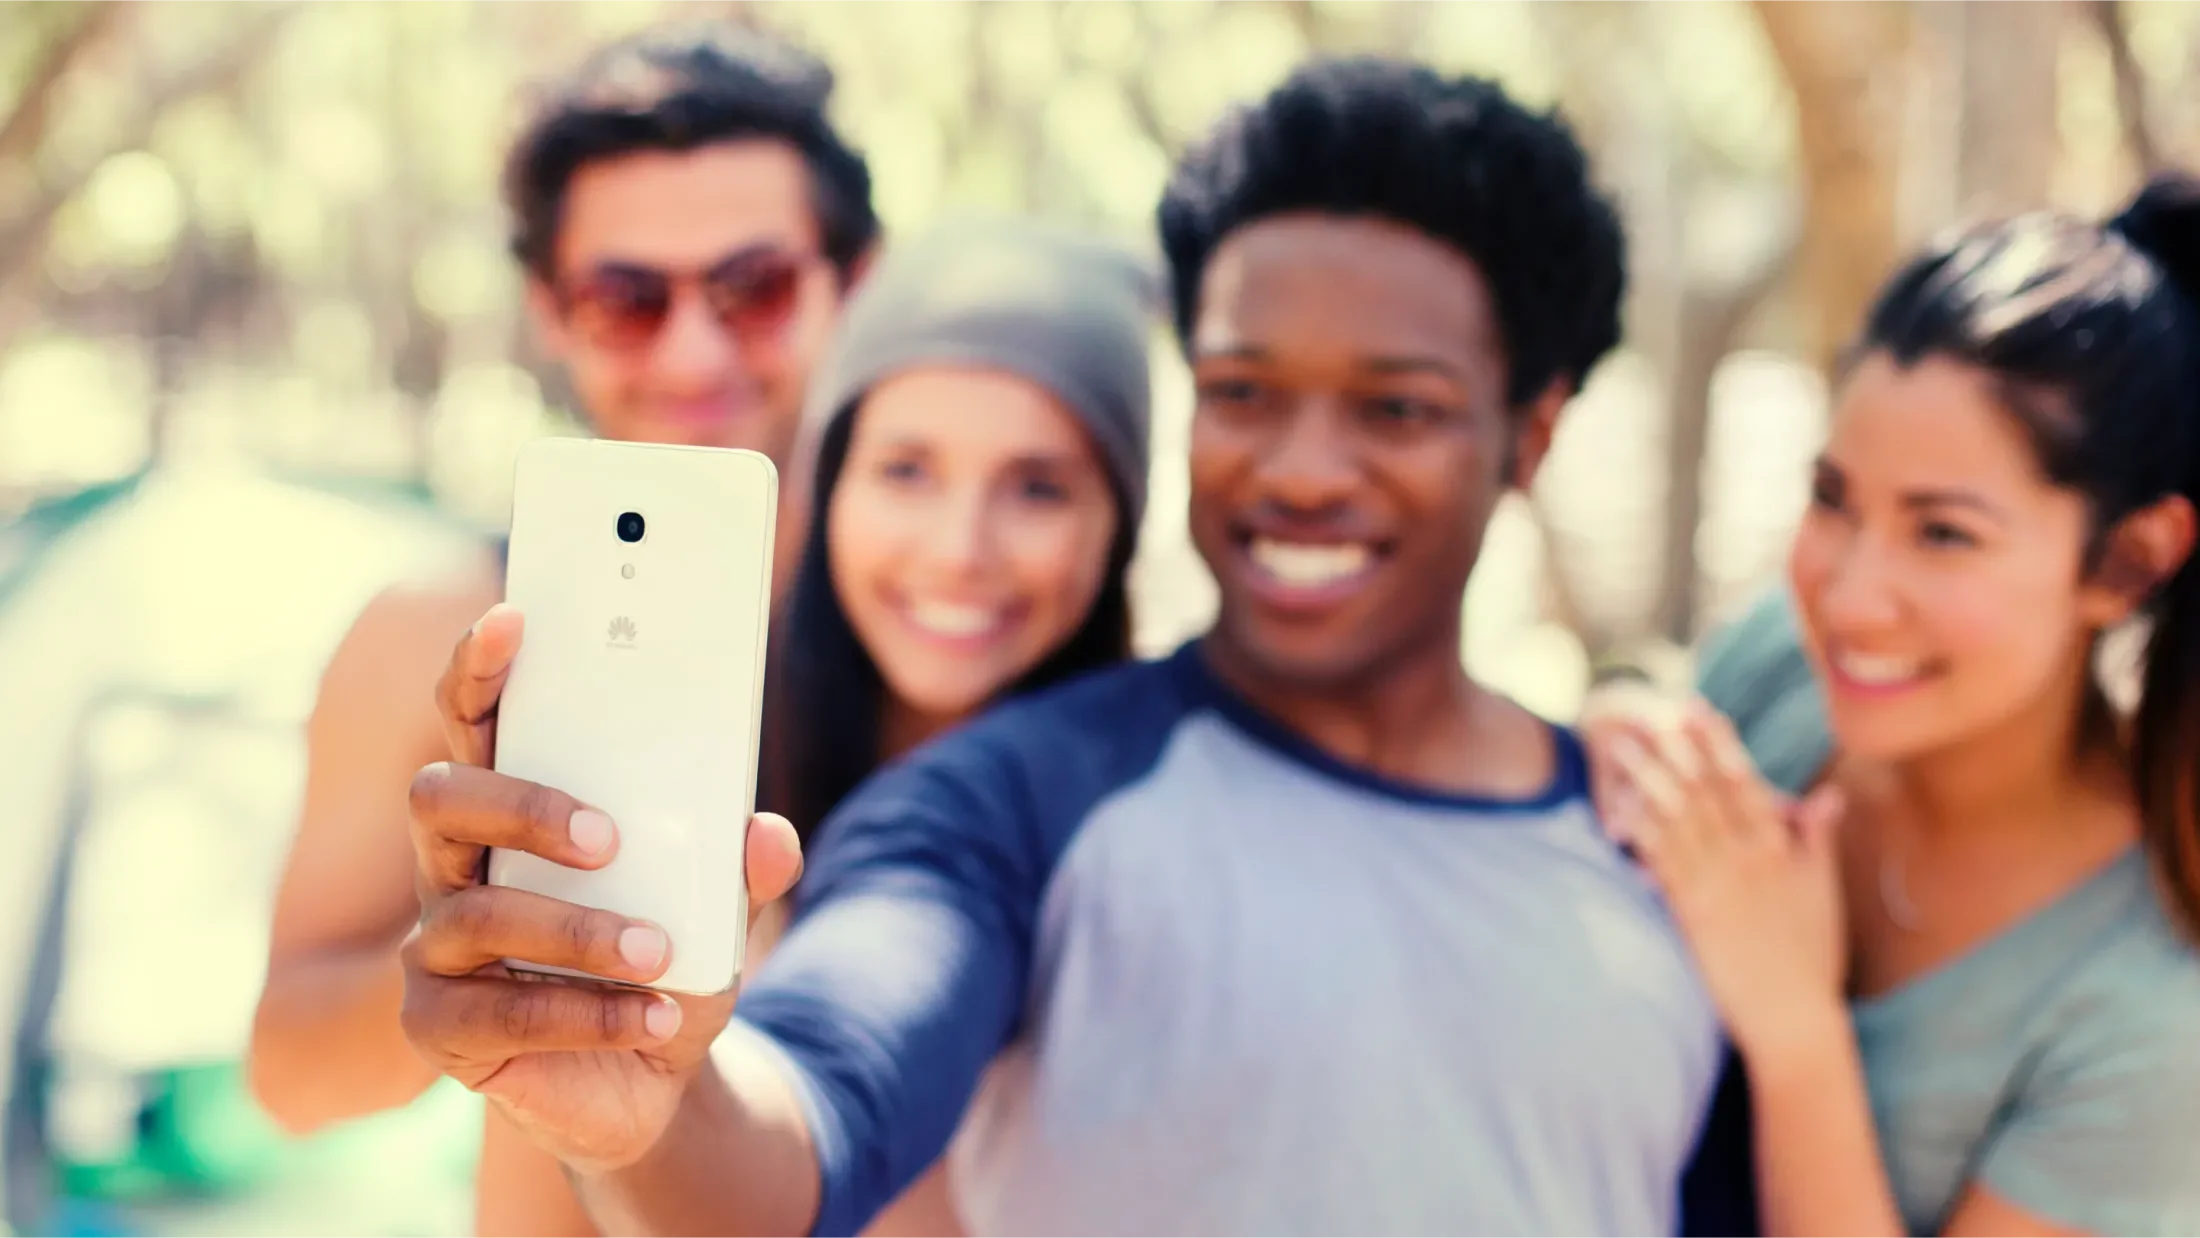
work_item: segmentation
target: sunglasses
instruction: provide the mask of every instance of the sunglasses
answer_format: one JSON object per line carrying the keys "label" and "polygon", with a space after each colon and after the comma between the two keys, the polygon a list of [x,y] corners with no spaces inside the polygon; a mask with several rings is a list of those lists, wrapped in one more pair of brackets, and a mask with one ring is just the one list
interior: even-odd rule
{"label": "sunglasses", "polygon": [[799,296],[802,276],[816,257],[774,248],[742,251],[699,272],[680,272],[627,263],[605,263],[555,287],[560,311],[569,327],[598,347],[621,351],[638,351],[652,343],[663,329],[682,290],[693,286],[724,331],[747,347],[771,341],[793,315]]}

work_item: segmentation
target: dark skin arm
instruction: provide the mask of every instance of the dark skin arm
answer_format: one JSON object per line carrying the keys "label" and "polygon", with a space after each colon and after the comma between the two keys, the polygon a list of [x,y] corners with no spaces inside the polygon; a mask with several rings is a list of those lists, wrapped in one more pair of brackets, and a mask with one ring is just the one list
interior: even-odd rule
{"label": "dark skin arm", "polygon": [[[485,847],[517,848],[573,868],[599,868],[617,853],[615,821],[609,844],[587,851],[572,827],[584,806],[561,792],[487,770],[494,739],[494,706],[522,634],[518,613],[500,606],[488,614],[453,654],[437,695],[454,761],[428,766],[412,782],[414,878],[423,910],[419,929],[404,946],[406,1035],[424,1060],[484,1096],[515,1131],[569,1168],[593,1217],[609,1232],[805,1232],[816,1214],[820,1189],[817,1161],[793,1089],[765,1050],[710,1053],[732,1012],[734,994],[678,997],[629,988],[516,978],[499,961],[508,957],[645,984],[665,970],[665,955],[621,950],[655,926],[479,881]],[[800,870],[799,843],[783,818],[760,814],[748,828],[747,865],[752,907],[760,910],[791,888]]]}
{"label": "dark skin arm", "polygon": [[[602,1232],[576,1197],[570,1176],[555,1158],[535,1147],[508,1121],[492,1108],[486,1121],[477,1190],[476,1232],[483,1238],[594,1238]],[[782,901],[764,909],[751,930],[746,971],[753,971],[770,951],[785,920],[786,903]],[[876,1238],[897,1233],[945,1236],[960,1233],[960,1227],[918,1220],[916,1229],[866,1230]]]}

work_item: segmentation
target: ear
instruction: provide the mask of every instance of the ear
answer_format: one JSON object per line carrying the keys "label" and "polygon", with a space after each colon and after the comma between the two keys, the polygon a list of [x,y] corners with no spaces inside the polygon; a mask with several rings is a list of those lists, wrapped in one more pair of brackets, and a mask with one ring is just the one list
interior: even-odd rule
{"label": "ear", "polygon": [[1524,491],[1529,489],[1552,443],[1560,414],[1575,393],[1571,380],[1561,377],[1554,380],[1524,408],[1516,410],[1511,420],[1507,466],[1503,480],[1510,487]]}
{"label": "ear", "polygon": [[545,354],[553,360],[563,361],[568,354],[569,338],[553,292],[541,279],[531,274],[526,277],[525,303],[531,328]]}
{"label": "ear", "polygon": [[2114,627],[2142,608],[2160,586],[2169,580],[2191,556],[2200,524],[2191,501],[2183,496],[2170,496],[2130,514],[2110,530],[2102,548],[2100,561],[2081,591],[2081,611],[2089,623],[2102,628]]}

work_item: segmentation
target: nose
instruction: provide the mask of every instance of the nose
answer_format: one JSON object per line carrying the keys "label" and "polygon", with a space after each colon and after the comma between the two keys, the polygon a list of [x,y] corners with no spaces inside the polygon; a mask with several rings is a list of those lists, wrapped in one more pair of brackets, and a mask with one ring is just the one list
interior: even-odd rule
{"label": "nose", "polygon": [[747,378],[747,360],[740,346],[701,297],[685,289],[673,301],[650,357],[652,374],[667,388],[682,394],[708,394]]}
{"label": "nose", "polygon": [[939,502],[923,515],[926,525],[919,546],[926,575],[949,581],[967,580],[980,574],[994,547],[991,509],[982,486],[955,486],[946,490]]}
{"label": "nose", "polygon": [[1342,424],[1341,411],[1333,400],[1317,397],[1304,399],[1286,415],[1271,446],[1260,459],[1256,478],[1268,500],[1302,511],[1316,511],[1345,502],[1358,482],[1358,470],[1354,451]]}
{"label": "nose", "polygon": [[1890,555],[1879,539],[1868,536],[1852,536],[1833,558],[1817,599],[1817,608],[1827,629],[1835,633],[1863,634],[1893,626],[1899,618],[1900,607]]}

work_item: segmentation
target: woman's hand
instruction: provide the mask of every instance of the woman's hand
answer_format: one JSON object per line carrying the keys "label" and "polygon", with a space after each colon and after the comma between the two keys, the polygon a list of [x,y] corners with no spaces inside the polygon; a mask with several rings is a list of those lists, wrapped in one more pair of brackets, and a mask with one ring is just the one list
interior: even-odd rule
{"label": "woman's hand", "polygon": [[1608,830],[1632,848],[1661,887],[1734,1041],[1747,1058],[1789,1043],[1821,1042],[1828,1027],[1845,1025],[1846,934],[1834,830],[1842,810],[1837,791],[1825,787],[1796,805],[1764,783],[1727,721],[1701,702],[1692,704],[1672,726],[1617,725],[1594,738],[1614,783],[1605,807]]}

